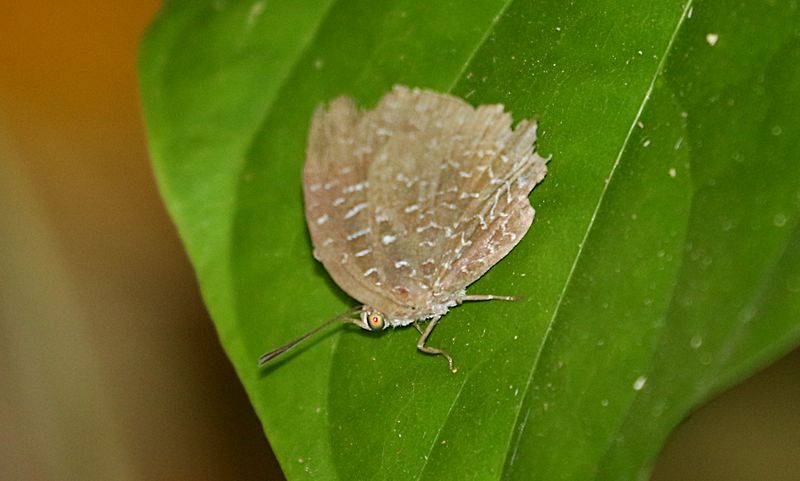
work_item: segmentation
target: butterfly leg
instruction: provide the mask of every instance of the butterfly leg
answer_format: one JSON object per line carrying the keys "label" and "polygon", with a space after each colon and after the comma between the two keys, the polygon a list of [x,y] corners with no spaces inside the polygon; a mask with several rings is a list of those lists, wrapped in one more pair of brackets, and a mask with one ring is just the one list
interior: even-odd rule
{"label": "butterfly leg", "polygon": [[520,298],[516,296],[510,296],[488,295],[465,295],[460,302],[477,301],[501,300],[506,301],[516,301]]}
{"label": "butterfly leg", "polygon": [[[450,371],[456,373],[458,369],[454,367],[452,358],[448,353],[441,349],[424,345],[440,318],[440,315],[430,320],[427,326],[417,342],[417,347],[419,350],[428,354],[437,355],[442,355],[447,359]],[[417,328],[420,330],[418,325]]]}
{"label": "butterfly leg", "polygon": [[417,331],[421,334],[425,333],[424,332],[420,325],[418,321],[415,321],[413,324]]}

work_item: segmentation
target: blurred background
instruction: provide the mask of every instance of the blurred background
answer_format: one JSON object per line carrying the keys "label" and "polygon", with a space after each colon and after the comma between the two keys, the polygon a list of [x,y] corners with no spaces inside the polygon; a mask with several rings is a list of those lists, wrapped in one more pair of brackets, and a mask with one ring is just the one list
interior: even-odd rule
{"label": "blurred background", "polygon": [[[138,39],[159,8],[159,2],[148,0],[106,2],[81,0],[66,2],[5,2],[0,16],[0,479],[19,480],[142,480],[159,479],[232,480],[283,479],[259,423],[221,347],[201,301],[191,267],[157,193],[146,153],[135,68]],[[675,432],[656,465],[653,480],[798,480],[800,471],[800,351],[795,351],[752,379],[721,396],[696,413]]]}

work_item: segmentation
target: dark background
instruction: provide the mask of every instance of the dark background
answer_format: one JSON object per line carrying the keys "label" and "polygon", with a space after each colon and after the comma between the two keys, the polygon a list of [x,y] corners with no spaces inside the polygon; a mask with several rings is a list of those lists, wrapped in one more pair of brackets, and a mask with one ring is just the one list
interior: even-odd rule
{"label": "dark background", "polygon": [[[135,70],[137,42],[160,5],[152,0],[104,2],[85,0],[68,2],[7,2],[0,13],[0,383],[0,479],[52,480],[75,479],[147,480],[152,479],[233,480],[280,479],[280,473],[242,388],[223,353],[201,301],[191,268],[157,193],[146,152]],[[794,352],[761,374],[726,393],[692,416],[673,436],[657,464],[654,480],[800,480],[800,351]]]}

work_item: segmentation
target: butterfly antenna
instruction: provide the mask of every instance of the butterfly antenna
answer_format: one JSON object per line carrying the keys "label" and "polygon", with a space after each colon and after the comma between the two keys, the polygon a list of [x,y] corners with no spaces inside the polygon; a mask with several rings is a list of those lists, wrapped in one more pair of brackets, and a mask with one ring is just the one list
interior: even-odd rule
{"label": "butterfly antenna", "polygon": [[305,334],[279,347],[260,356],[258,362],[258,366],[262,367],[271,360],[290,349],[299,343],[315,334],[329,325],[337,321],[350,322],[355,322],[352,318],[353,315],[361,311],[362,307],[359,306],[329,320]]}

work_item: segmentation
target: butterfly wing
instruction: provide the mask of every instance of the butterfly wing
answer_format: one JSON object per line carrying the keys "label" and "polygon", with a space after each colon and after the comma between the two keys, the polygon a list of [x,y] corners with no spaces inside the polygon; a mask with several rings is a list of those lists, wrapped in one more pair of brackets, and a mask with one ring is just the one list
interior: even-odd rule
{"label": "butterfly wing", "polygon": [[486,272],[521,240],[531,224],[534,213],[527,196],[546,173],[546,161],[532,151],[536,138],[536,123],[523,121],[512,131],[510,115],[498,104],[474,108],[457,97],[397,86],[371,111],[359,112],[350,99],[340,97],[316,112],[311,126],[304,176],[306,216],[317,256],[340,287],[353,297],[399,320],[428,317],[463,294],[463,289]]}

